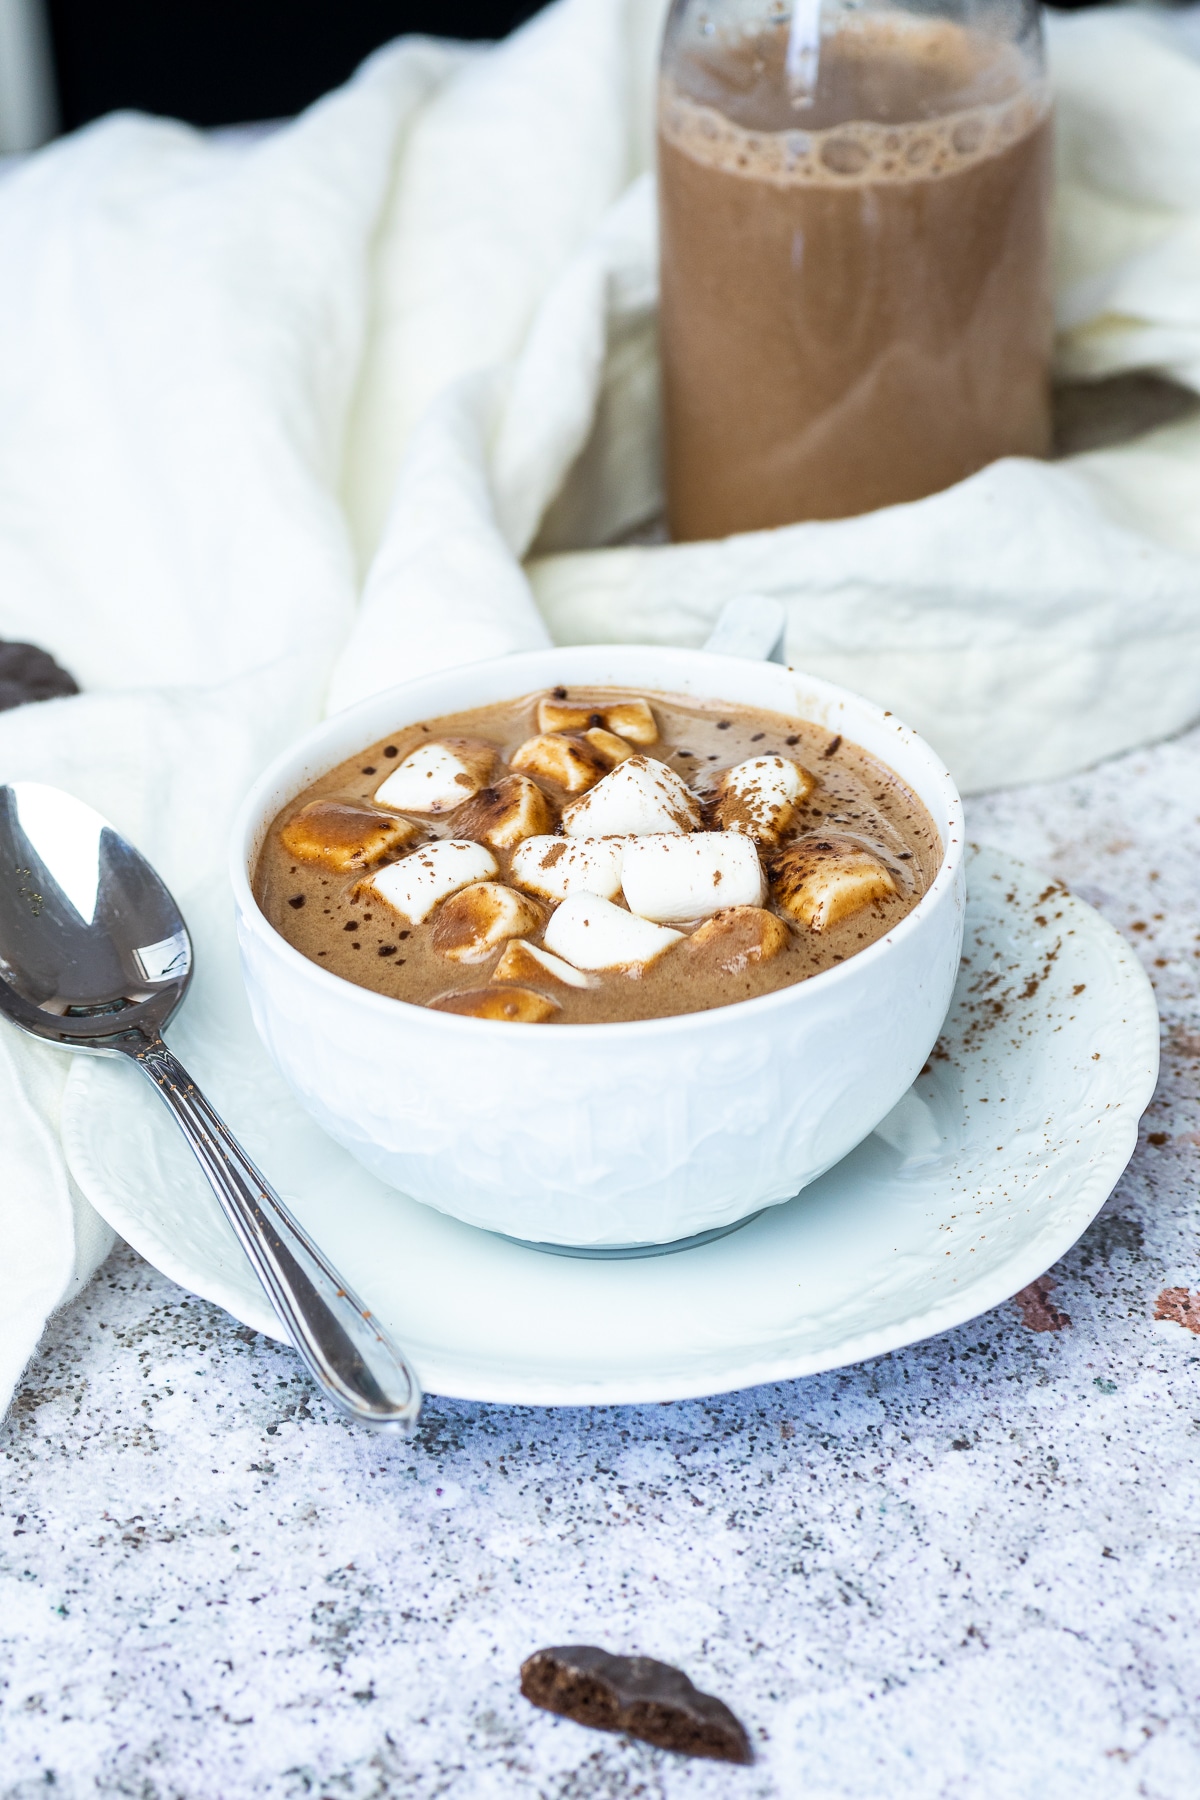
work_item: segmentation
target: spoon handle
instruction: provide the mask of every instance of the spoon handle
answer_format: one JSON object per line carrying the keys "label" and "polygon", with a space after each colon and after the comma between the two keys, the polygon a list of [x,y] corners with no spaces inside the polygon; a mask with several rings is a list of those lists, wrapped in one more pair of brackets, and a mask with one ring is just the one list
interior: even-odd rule
{"label": "spoon handle", "polygon": [[161,1039],[151,1039],[129,1052],[157,1089],[184,1134],[298,1352],[325,1393],[348,1415],[360,1423],[412,1432],[423,1396],[415,1372],[377,1322],[322,1255],[227,1129],[188,1074]]}

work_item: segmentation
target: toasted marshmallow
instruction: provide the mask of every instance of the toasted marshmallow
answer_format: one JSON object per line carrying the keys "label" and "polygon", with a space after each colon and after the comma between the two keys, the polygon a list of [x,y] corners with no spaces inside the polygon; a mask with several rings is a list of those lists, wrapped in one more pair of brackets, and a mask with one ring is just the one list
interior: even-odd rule
{"label": "toasted marshmallow", "polygon": [[622,738],[603,728],[591,727],[583,735],[595,752],[603,758],[606,767],[611,768],[633,755],[632,746]]}
{"label": "toasted marshmallow", "polygon": [[562,828],[569,837],[598,837],[692,832],[701,824],[698,804],[681,778],[663,762],[636,754],[617,766],[580,799],[568,806],[563,815]]}
{"label": "toasted marshmallow", "polygon": [[513,854],[511,865],[512,879],[528,891],[548,900],[561,901],[571,892],[584,891],[612,900],[620,892],[624,841],[619,838],[592,839],[540,836],[526,839]]}
{"label": "toasted marshmallow", "polygon": [[633,744],[644,746],[655,742],[659,734],[653,712],[647,702],[639,699],[593,706],[556,700],[548,697],[538,703],[538,729],[542,732],[581,731],[599,726]]}
{"label": "toasted marshmallow", "polygon": [[537,722],[539,732],[548,733],[568,731],[581,732],[590,727],[604,726],[606,722],[604,710],[600,707],[555,700],[551,698],[544,698],[538,703]]}
{"label": "toasted marshmallow", "polygon": [[432,815],[444,814],[456,808],[487,784],[497,759],[494,747],[478,740],[451,738],[423,743],[406,757],[376,790],[375,799],[380,804],[401,811]]}
{"label": "toasted marshmallow", "polygon": [[485,960],[504,941],[541,928],[544,915],[538,904],[501,883],[488,881],[469,885],[441,903],[431,929],[431,944],[442,955],[451,960],[465,963]]}
{"label": "toasted marshmallow", "polygon": [[570,895],[554,912],[543,936],[547,949],[579,969],[591,971],[640,968],[650,963],[680,940],[682,934],[640,918],[595,895],[579,892]]}
{"label": "toasted marshmallow", "polygon": [[509,848],[532,836],[549,832],[554,824],[553,808],[546,796],[538,786],[523,774],[505,776],[492,786],[485,787],[464,804],[454,824],[457,836],[474,838],[496,848]]}
{"label": "toasted marshmallow", "polygon": [[359,884],[360,890],[373,893],[412,923],[421,923],[438,904],[460,889],[474,882],[487,881],[498,873],[497,861],[486,848],[472,841],[448,839],[430,844],[379,870]]}
{"label": "toasted marshmallow", "polygon": [[334,801],[312,801],[293,816],[283,828],[279,837],[285,850],[300,861],[316,863],[338,872],[368,868],[372,862],[399,851],[422,835],[422,829],[410,821],[364,806]]}
{"label": "toasted marshmallow", "polygon": [[491,979],[495,982],[519,982],[550,981],[576,988],[588,988],[594,984],[591,978],[550,953],[521,940],[509,943],[492,973]]}
{"label": "toasted marshmallow", "polygon": [[472,1017],[510,1022],[533,1023],[546,1022],[562,1009],[558,1002],[538,992],[515,986],[490,986],[441,995],[428,1003],[431,1009]]}
{"label": "toasted marshmallow", "polygon": [[611,760],[590,743],[584,734],[542,734],[528,740],[520,746],[511,758],[512,767],[556,784],[570,793],[581,793],[595,784],[611,765]]}
{"label": "toasted marshmallow", "polygon": [[715,913],[686,938],[683,949],[703,965],[725,975],[737,976],[751,966],[769,961],[785,947],[789,934],[787,926],[772,913],[758,906],[735,906]]}
{"label": "toasted marshmallow", "polygon": [[793,919],[818,933],[876,901],[898,894],[895,881],[883,863],[855,838],[817,835],[796,840],[775,860],[772,886],[778,903]]}
{"label": "toasted marshmallow", "polygon": [[689,835],[657,834],[631,838],[625,848],[622,873],[623,894],[632,913],[657,922],[693,920],[731,906],[757,906],[764,896],[765,886],[756,845],[744,835],[720,832],[697,832]]}
{"label": "toasted marshmallow", "polygon": [[751,758],[728,770],[720,780],[713,812],[718,823],[725,830],[744,833],[763,845],[775,845],[794,818],[796,808],[816,786],[815,779],[792,760],[779,756]]}
{"label": "toasted marshmallow", "polygon": [[634,744],[645,746],[657,741],[659,734],[654,714],[649,704],[640,698],[611,704],[605,708],[605,721],[608,729]]}

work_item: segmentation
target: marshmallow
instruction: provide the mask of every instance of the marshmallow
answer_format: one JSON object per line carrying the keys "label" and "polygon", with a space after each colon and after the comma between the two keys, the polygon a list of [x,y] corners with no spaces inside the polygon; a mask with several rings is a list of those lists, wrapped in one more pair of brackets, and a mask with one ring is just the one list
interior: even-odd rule
{"label": "marshmallow", "polygon": [[491,881],[470,884],[442,902],[431,928],[431,943],[438,953],[456,962],[481,962],[506,940],[540,928],[543,922],[542,909],[534,902],[501,883]]}
{"label": "marshmallow", "polygon": [[359,884],[361,890],[372,892],[414,924],[421,923],[442,900],[471,883],[488,880],[499,872],[496,860],[486,848],[474,842],[450,839],[430,844],[383,868]]}
{"label": "marshmallow", "polygon": [[897,885],[883,864],[857,839],[836,835],[821,837],[815,835],[794,841],[775,861],[773,872],[773,889],[779,904],[793,919],[818,933],[876,901],[897,895]]}
{"label": "marshmallow", "polygon": [[544,1023],[562,1009],[559,1003],[545,995],[516,986],[503,987],[487,987],[450,993],[436,998],[427,1004],[432,1009],[476,1018],[525,1023]]}
{"label": "marshmallow", "polygon": [[540,732],[581,731],[591,727],[601,726],[631,743],[645,746],[658,740],[658,730],[654,715],[648,703],[641,699],[593,705],[543,698],[538,706],[538,728]]}
{"label": "marshmallow", "polygon": [[423,834],[419,825],[366,806],[317,799],[301,809],[284,826],[279,837],[284,849],[299,860],[319,864],[336,871],[365,870],[372,862],[400,850]]}
{"label": "marshmallow", "polygon": [[719,782],[713,812],[718,823],[726,830],[744,833],[762,844],[775,845],[794,817],[796,806],[806,798],[816,785],[814,777],[793,761],[779,756],[766,756],[747,760],[726,771]]}
{"label": "marshmallow", "polygon": [[591,791],[567,807],[563,815],[562,828],[569,837],[595,837],[692,832],[700,823],[699,805],[679,776],[665,764],[641,754],[627,759],[600,780]]}
{"label": "marshmallow", "polygon": [[607,728],[632,743],[642,746],[654,743],[659,735],[655,717],[651,708],[645,700],[636,699],[616,703],[605,708],[604,713]]}
{"label": "marshmallow", "polygon": [[511,865],[512,879],[523,888],[548,900],[560,901],[573,891],[585,891],[611,900],[620,892],[624,841],[618,838],[595,839],[540,836],[526,839],[513,854]]}
{"label": "marshmallow", "polygon": [[604,761],[606,767],[612,768],[633,755],[632,747],[622,738],[601,727],[591,727],[583,735],[592,748]]}
{"label": "marshmallow", "polygon": [[551,980],[560,984],[577,988],[587,988],[593,985],[592,979],[546,951],[523,941],[514,941],[509,943],[492,973],[491,979],[495,982],[526,982]]}
{"label": "marshmallow", "polygon": [[538,786],[524,775],[517,774],[507,776],[482,790],[464,804],[455,821],[454,828],[458,836],[474,838],[496,848],[509,848],[532,836],[549,832],[554,824],[553,808],[546,796]]}
{"label": "marshmallow", "polygon": [[638,968],[650,963],[680,940],[682,934],[642,919],[592,894],[578,892],[569,896],[554,912],[543,936],[547,948],[575,967],[589,971]]}
{"label": "marshmallow", "polygon": [[744,972],[749,966],[769,961],[785,947],[789,934],[787,926],[772,913],[758,906],[735,906],[715,913],[686,938],[683,948],[686,952],[721,974],[735,976]]}
{"label": "marshmallow", "polygon": [[451,811],[487,784],[496,762],[496,748],[477,740],[453,738],[423,743],[406,757],[376,790],[375,799],[380,804],[402,811],[436,815]]}
{"label": "marshmallow", "polygon": [[556,784],[571,793],[581,793],[592,786],[611,765],[611,759],[603,754],[581,734],[543,734],[525,741],[514,753],[511,759],[512,767]]}
{"label": "marshmallow", "polygon": [[689,835],[657,834],[631,838],[625,848],[622,873],[623,894],[632,913],[657,922],[698,919],[731,906],[756,907],[764,896],[764,881],[756,847],[748,837],[734,833],[698,832]]}

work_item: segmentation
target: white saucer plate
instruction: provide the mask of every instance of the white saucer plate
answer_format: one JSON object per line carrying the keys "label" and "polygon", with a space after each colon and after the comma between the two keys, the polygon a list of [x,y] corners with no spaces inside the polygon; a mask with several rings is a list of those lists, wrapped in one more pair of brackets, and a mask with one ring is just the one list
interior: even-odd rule
{"label": "white saucer plate", "polygon": [[[635,1403],[701,1396],[853,1364],[958,1325],[1004,1301],[1059,1259],[1094,1218],[1128,1162],[1158,1074],[1158,1017],[1151,989],[1134,953],[1092,909],[1005,855],[983,849],[972,853],[963,967],[942,1040],[909,1094],[866,1142],[806,1191],[721,1240],[669,1255],[606,1262],[550,1255],[458,1223],[380,1184],[308,1120],[269,1062],[250,1024],[229,928],[223,954],[204,954],[187,1004],[169,1034],[174,1048],[306,1227],[413,1358],[427,1392],[490,1402],[541,1404]],[[79,1057],[68,1080],[62,1125],[72,1174],[90,1201],[134,1248],[173,1279],[272,1337],[280,1328],[190,1154],[149,1085],[125,1063]]]}

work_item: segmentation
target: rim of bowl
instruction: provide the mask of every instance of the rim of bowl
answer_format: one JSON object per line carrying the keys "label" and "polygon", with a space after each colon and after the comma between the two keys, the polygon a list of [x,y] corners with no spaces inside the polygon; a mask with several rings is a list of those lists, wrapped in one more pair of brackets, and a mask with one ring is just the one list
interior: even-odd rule
{"label": "rim of bowl", "polygon": [[[483,659],[434,671],[378,691],[324,719],[273,758],[251,787],[235,817],[230,845],[231,879],[238,913],[267,933],[270,946],[298,976],[315,982],[344,999],[393,1017],[399,1007],[409,1023],[416,1015],[433,1030],[479,1030],[528,1038],[529,1024],[498,1020],[480,1020],[434,1009],[363,987],[319,966],[293,947],[264,915],[254,895],[248,871],[252,841],[286,801],[276,801],[274,811],[266,813],[266,799],[279,782],[280,772],[307,749],[315,749],[325,737],[340,734],[357,714],[375,710],[391,696],[402,697],[423,684],[500,663],[514,675],[514,699],[522,690],[521,671],[555,656],[639,654],[678,659],[695,667],[732,665],[743,670],[749,660],[675,646],[604,644],[554,647]],[[925,894],[891,931],[844,962],[766,994],[696,1011],[642,1019],[563,1024],[556,1031],[570,1031],[573,1040],[621,1030],[646,1034],[719,1027],[723,1015],[755,1009],[760,1015],[784,1005],[796,1004],[819,983],[823,992],[883,958],[898,940],[912,935],[955,881],[965,857],[965,817],[956,784],[928,742],[891,712],[849,689],[788,665],[781,672],[808,686],[820,699],[870,717],[882,728],[894,730],[903,747],[925,762],[942,795],[944,817],[933,821],[943,840],[941,865]],[[316,774],[310,770],[296,792],[346,757],[339,756]]]}

